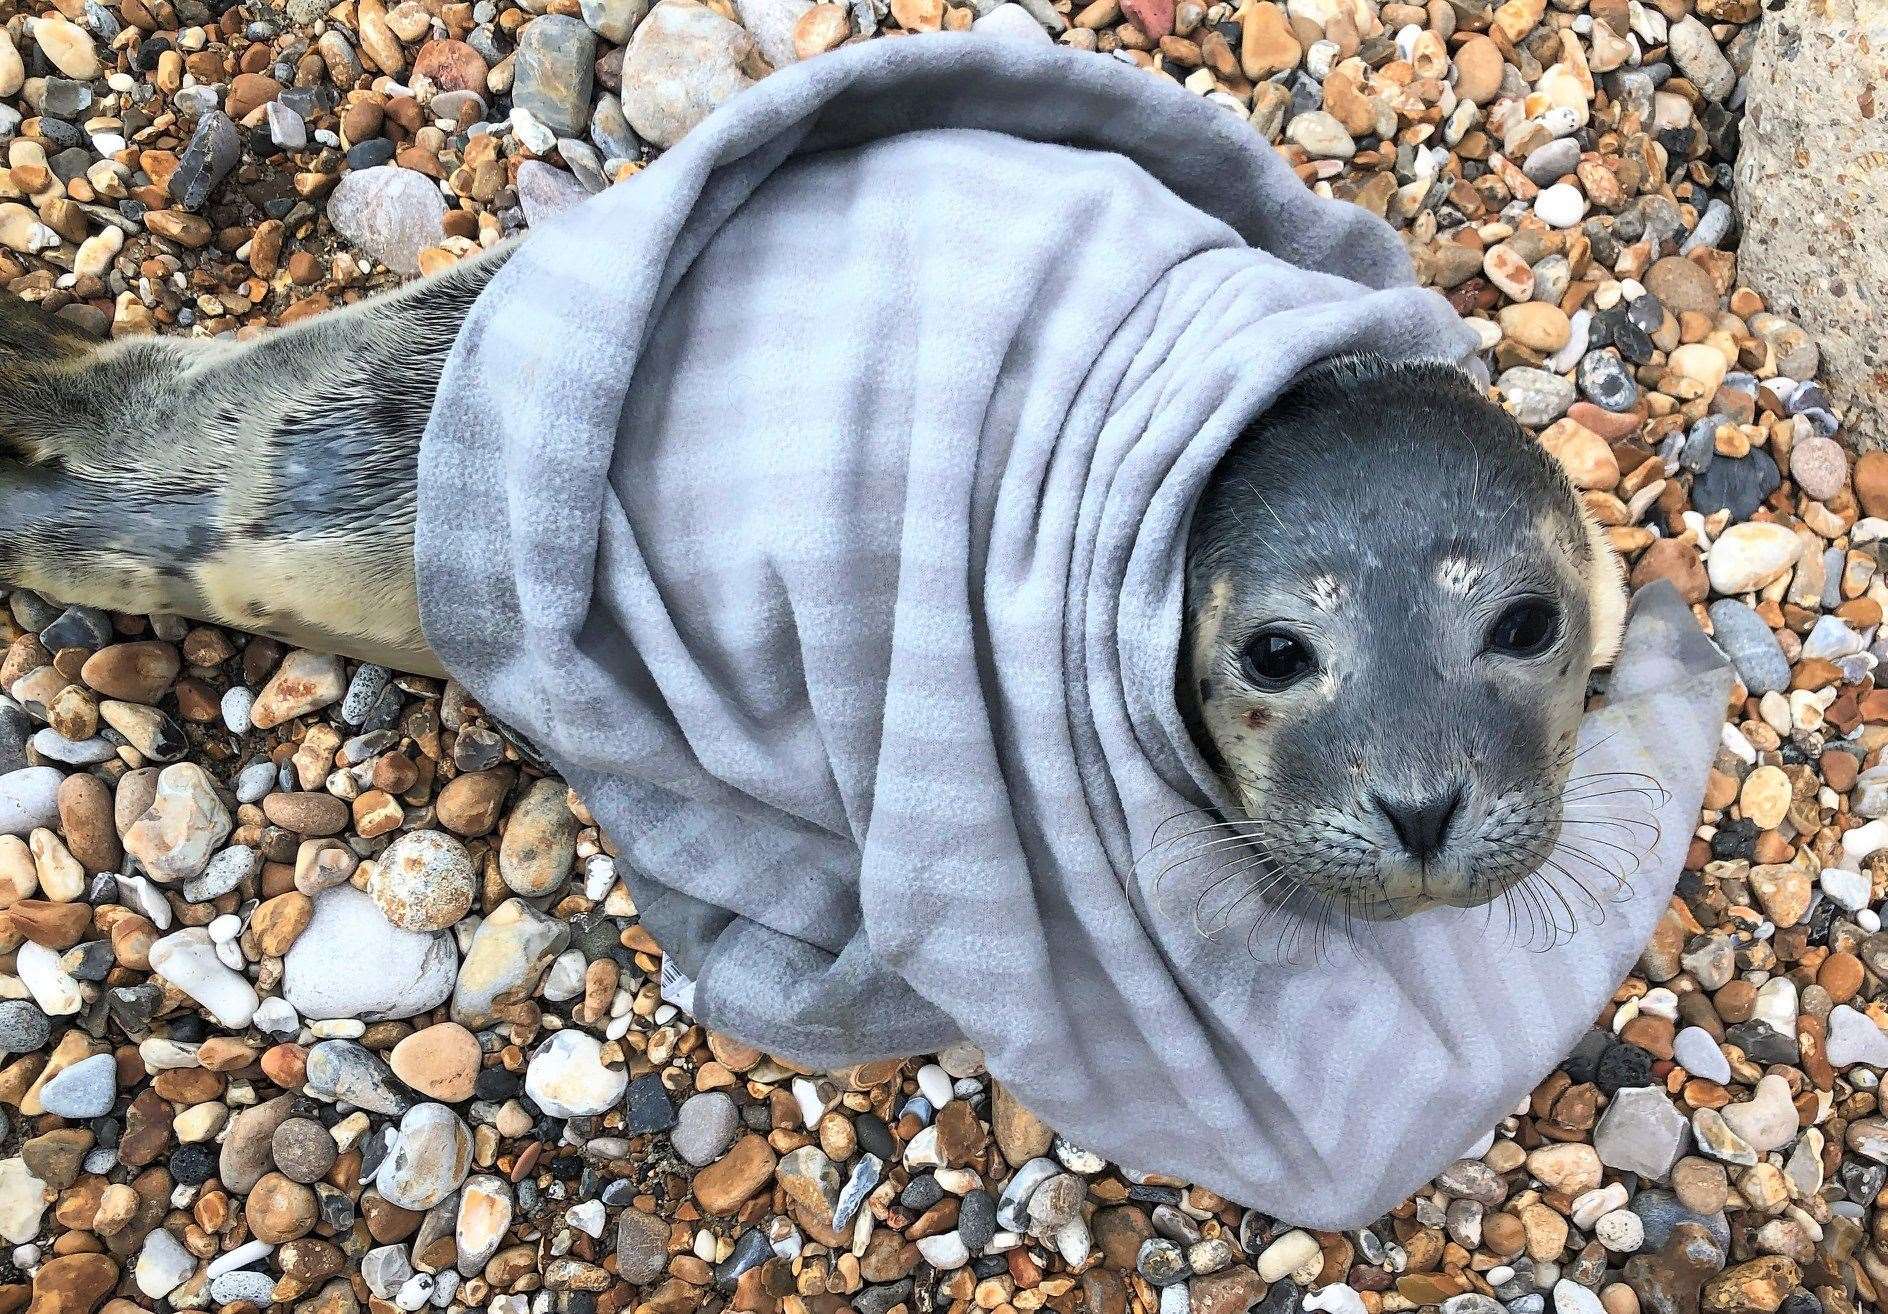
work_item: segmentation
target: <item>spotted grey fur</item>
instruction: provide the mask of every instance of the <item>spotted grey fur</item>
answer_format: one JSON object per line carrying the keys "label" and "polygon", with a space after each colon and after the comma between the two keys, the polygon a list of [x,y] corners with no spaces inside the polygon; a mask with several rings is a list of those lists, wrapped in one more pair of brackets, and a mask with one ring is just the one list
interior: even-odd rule
{"label": "spotted grey fur", "polygon": [[[1213,822],[1198,850],[1240,855],[1238,894],[1306,890],[1350,916],[1395,916],[1432,903],[1485,903],[1527,876],[1553,846],[1588,675],[1616,643],[1624,609],[1616,559],[1559,468],[1456,368],[1353,358],[1304,377],[1237,441],[1209,483],[1190,528],[1180,704],[1242,812]],[[185,615],[421,673],[443,674],[419,629],[413,546],[419,445],[447,353],[470,305],[507,255],[504,248],[398,292],[245,342],[142,338],[97,345],[17,299],[0,298],[0,583],[109,610]],[[1482,638],[1505,600],[1524,594],[1551,598],[1566,622],[1552,653],[1530,662],[1489,659]],[[1321,661],[1317,673],[1287,690],[1259,690],[1242,674],[1241,646],[1261,628],[1283,625],[1302,635]],[[1433,845],[1414,853],[1401,817],[1436,815],[1440,795],[1457,799]]]}
{"label": "spotted grey fur", "polygon": [[0,584],[32,588],[68,601],[126,612],[179,614],[423,673],[443,673],[419,631],[413,556],[419,442],[452,340],[475,297],[509,253],[505,247],[400,291],[240,343],[217,339],[135,337],[98,345],[17,298],[0,298]]}
{"label": "spotted grey fur", "polygon": [[[1562,833],[1563,802],[1591,671],[1611,658],[1623,626],[1625,596],[1617,558],[1558,464],[1456,367],[1351,358],[1331,362],[1299,380],[1235,445],[1216,470],[1190,525],[1182,705],[1242,809],[1237,832],[1263,854],[1219,898],[1266,893],[1268,884],[1313,895],[1322,909],[1362,918],[1400,915],[1434,903],[1478,905],[1499,897],[1542,866]],[[1282,690],[1256,685],[1244,654],[1256,635],[1281,631],[1300,638],[1317,659],[1314,670]],[[1561,628],[1549,648],[1525,659],[1490,648],[1491,625],[1519,604],[1550,606]]]}

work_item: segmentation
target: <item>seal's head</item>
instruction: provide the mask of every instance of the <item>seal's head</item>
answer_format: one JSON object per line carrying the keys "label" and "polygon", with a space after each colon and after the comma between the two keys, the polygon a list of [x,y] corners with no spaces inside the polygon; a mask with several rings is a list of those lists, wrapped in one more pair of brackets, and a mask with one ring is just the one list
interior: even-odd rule
{"label": "seal's head", "polygon": [[1558,842],[1565,788],[1591,670],[1613,656],[1626,603],[1617,558],[1556,462],[1462,372],[1448,365],[1346,357],[1305,374],[1230,448],[1205,489],[1190,528],[1182,699],[1205,751],[1246,815],[1233,819],[1267,858],[1267,871],[1362,919],[1400,916],[1434,904],[1473,906],[1496,898],[1540,867]]}

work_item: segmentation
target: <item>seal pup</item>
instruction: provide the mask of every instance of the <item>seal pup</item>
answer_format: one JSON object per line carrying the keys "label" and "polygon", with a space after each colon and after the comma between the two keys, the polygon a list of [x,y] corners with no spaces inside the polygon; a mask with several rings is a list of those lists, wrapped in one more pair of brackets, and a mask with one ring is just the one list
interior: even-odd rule
{"label": "seal pup", "polygon": [[[1493,901],[1535,871],[1554,849],[1589,675],[1612,656],[1624,623],[1625,595],[1617,558],[1558,465],[1457,367],[1349,357],[1308,372],[1231,445],[1198,503],[1190,529],[1178,703],[1238,809],[1174,852],[1198,855],[1239,844],[1264,855],[1240,894],[1288,888],[1363,920]],[[392,294],[239,344],[170,338],[94,344],[17,298],[0,302],[0,584],[116,611],[183,615],[428,675],[445,673],[420,633],[413,547],[419,446],[442,369],[466,311],[511,249],[504,248]]]}

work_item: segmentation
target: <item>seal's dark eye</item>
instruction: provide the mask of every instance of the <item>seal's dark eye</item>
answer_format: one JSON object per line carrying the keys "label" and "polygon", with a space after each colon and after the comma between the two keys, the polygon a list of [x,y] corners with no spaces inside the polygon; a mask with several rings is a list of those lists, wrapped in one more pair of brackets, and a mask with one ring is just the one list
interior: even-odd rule
{"label": "seal's dark eye", "polygon": [[1310,647],[1295,635],[1283,630],[1265,630],[1247,640],[1241,655],[1245,674],[1252,683],[1262,689],[1281,690],[1317,670],[1317,661]]}
{"label": "seal's dark eye", "polygon": [[1552,603],[1542,599],[1532,598],[1519,601],[1508,607],[1496,621],[1488,633],[1487,646],[1490,651],[1504,655],[1524,658],[1540,656],[1554,645],[1560,630],[1559,613]]}

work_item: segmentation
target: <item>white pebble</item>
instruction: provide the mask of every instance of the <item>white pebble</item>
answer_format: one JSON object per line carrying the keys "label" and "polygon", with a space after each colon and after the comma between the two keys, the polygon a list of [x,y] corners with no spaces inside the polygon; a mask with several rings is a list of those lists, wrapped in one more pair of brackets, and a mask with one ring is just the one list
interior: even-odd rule
{"label": "white pebble", "polygon": [[1587,200],[1576,187],[1566,183],[1556,183],[1542,190],[1535,200],[1534,213],[1545,223],[1552,227],[1564,229],[1576,226],[1586,216]]}
{"label": "white pebble", "polygon": [[954,1098],[954,1089],[950,1077],[939,1064],[924,1064],[915,1075],[922,1095],[935,1109],[941,1109]]}

